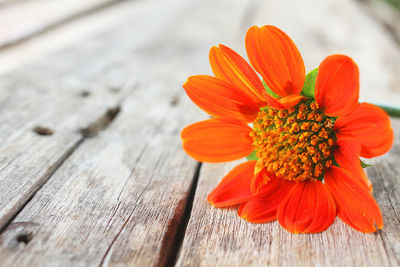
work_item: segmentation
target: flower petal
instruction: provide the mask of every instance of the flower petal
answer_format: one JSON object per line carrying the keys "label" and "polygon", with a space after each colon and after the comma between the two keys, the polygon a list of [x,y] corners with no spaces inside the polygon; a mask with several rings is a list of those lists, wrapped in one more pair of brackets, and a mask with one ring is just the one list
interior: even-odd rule
{"label": "flower petal", "polygon": [[209,203],[216,207],[225,207],[235,205],[249,200],[254,197],[250,190],[250,186],[251,180],[254,174],[254,168],[257,161],[248,161],[237,166],[233,169],[225,176],[214,190],[208,195],[207,200]]}
{"label": "flower petal", "polygon": [[339,138],[351,137],[357,139],[361,144],[361,156],[369,158],[381,155],[387,152],[393,144],[394,138],[393,130],[392,130],[389,117],[385,111],[375,105],[367,103],[360,103],[355,110],[346,116],[340,117],[335,122],[334,127],[336,135]]}
{"label": "flower petal", "polygon": [[309,225],[305,231],[307,233],[312,233],[321,232],[328,228],[332,224],[336,217],[336,206],[333,198],[327,187],[319,181],[316,181],[317,185],[313,188],[317,191],[316,199],[315,203],[310,203],[315,209],[315,215],[314,219],[310,225]]}
{"label": "flower petal", "polygon": [[244,92],[223,80],[213,77],[204,75],[190,76],[187,81],[183,86],[187,94],[195,104],[212,116],[219,118],[232,118],[248,122],[252,122],[256,117],[259,110],[259,105],[249,96]]}
{"label": "flower petal", "polygon": [[386,141],[382,141],[382,144],[374,146],[369,147],[367,146],[362,146],[362,148],[360,154],[363,157],[368,158],[372,158],[383,154],[390,150],[393,144],[394,140],[394,133],[392,130],[388,131],[386,135],[382,136],[382,139]]}
{"label": "flower petal", "polygon": [[358,68],[354,61],[350,57],[343,55],[330,55],[320,64],[316,80],[315,89],[315,98],[321,109],[328,115],[334,117],[345,115],[355,109],[358,103],[359,91],[359,73]]}
{"label": "flower petal", "polygon": [[256,164],[255,169],[255,173],[253,179],[252,177],[251,186],[251,190],[253,194],[253,195],[258,196],[270,194],[277,186],[281,183],[282,179],[278,178],[273,174],[269,173],[266,168],[264,168],[259,171],[258,170],[257,171],[258,167]]}
{"label": "flower petal", "polygon": [[287,109],[288,107],[281,103],[280,100],[284,98],[277,99],[272,96],[265,91],[263,93],[264,99],[268,106],[276,109],[283,110]]}
{"label": "flower petal", "polygon": [[383,228],[383,222],[380,210],[378,205],[372,196],[365,188],[360,181],[351,177],[351,173],[342,168],[336,167],[332,167],[325,171],[324,181],[336,202],[339,218],[353,228],[361,232],[376,232],[375,224],[378,229]]}
{"label": "flower petal", "polygon": [[300,95],[288,95],[290,96],[283,97],[278,100],[285,108],[286,109],[287,109],[298,104],[300,101],[300,100],[304,99],[304,97]]}
{"label": "flower petal", "polygon": [[257,102],[263,102],[263,91],[265,91],[264,87],[260,79],[255,72],[245,60],[241,56],[231,49],[223,45],[219,45],[219,47],[215,47],[215,46],[210,49],[209,58],[211,67],[215,76],[228,82],[234,85],[253,98]]}
{"label": "flower petal", "polygon": [[293,233],[311,233],[320,232],[328,228],[333,222],[336,216],[335,203],[330,193],[326,188],[324,184],[318,180],[312,180],[304,182],[297,182],[289,193],[279,206],[277,213],[277,218],[279,222],[284,228]]}
{"label": "flower petal", "polygon": [[283,31],[273,26],[267,25],[260,28],[256,26],[251,27],[246,34],[246,50],[251,64],[259,74],[260,73],[267,85],[277,94],[282,97],[300,93],[304,84],[305,76],[305,66],[299,51],[291,39]]}
{"label": "flower petal", "polygon": [[361,166],[359,157],[361,149],[361,145],[355,139],[349,138],[340,138],[335,144],[334,157],[339,166],[347,170],[352,174],[354,178],[359,179],[365,187],[366,190],[372,193],[372,183],[368,178],[365,172]]}
{"label": "flower petal", "polygon": [[253,198],[249,201],[241,204],[238,210],[238,215],[244,219],[250,222],[255,223],[262,223],[271,221],[276,219],[276,215],[277,211],[279,205],[293,186],[293,182],[290,182],[276,178],[276,177],[263,186],[262,192],[269,192],[266,194],[262,194]]}
{"label": "flower petal", "polygon": [[251,182],[251,190],[254,195],[256,195],[262,186],[266,184],[271,180],[268,176],[268,174],[266,168],[263,168],[263,169],[256,173],[254,175]]}
{"label": "flower petal", "polygon": [[189,125],[181,131],[181,135],[184,150],[191,156],[197,160],[203,162],[223,162],[230,161],[242,158],[250,154],[253,151],[251,138],[249,134],[252,130],[248,125],[242,122],[229,119],[209,119]]}
{"label": "flower petal", "polygon": [[212,47],[210,51],[209,58],[214,75],[219,78],[226,81],[239,89],[248,96],[253,99],[254,103],[257,103],[259,107],[265,106],[267,105],[279,109],[284,109],[285,107],[278,102],[275,98],[266,93],[264,86],[256,73],[246,61],[238,54],[230,48],[220,44],[219,47]]}

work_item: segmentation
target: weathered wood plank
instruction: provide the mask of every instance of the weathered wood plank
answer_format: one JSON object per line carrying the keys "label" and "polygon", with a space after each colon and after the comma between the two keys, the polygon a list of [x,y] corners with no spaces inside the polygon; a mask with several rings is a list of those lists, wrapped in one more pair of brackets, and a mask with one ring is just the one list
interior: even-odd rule
{"label": "weathered wood plank", "polygon": [[373,16],[384,25],[384,26],[397,42],[400,43],[400,9],[395,8],[394,6],[390,5],[389,1],[375,0],[361,0],[360,2],[365,5],[362,6],[365,10],[367,12]]}
{"label": "weathered wood plank", "polygon": [[[316,266],[396,266],[400,264],[399,254],[400,240],[399,231],[400,193],[399,182],[400,170],[397,163],[400,156],[399,142],[397,138],[396,143],[390,153],[371,162],[375,165],[367,170],[374,185],[375,196],[382,209],[385,227],[376,234],[363,234],[355,231],[337,219],[332,227],[323,233],[310,235],[294,235],[281,228],[277,222],[262,224],[253,224],[246,222],[238,217],[235,209],[215,209],[205,201],[207,194],[216,186],[218,182],[236,163],[214,165],[205,163],[201,170],[191,215],[177,265],[182,266],[209,266],[211,262],[216,266]],[[400,50],[379,24],[362,12],[357,4],[349,1],[260,1],[255,18],[247,22],[248,26],[252,24],[274,24],[284,29],[295,41],[303,55],[308,70],[314,69],[330,53],[344,53],[352,56],[359,65],[361,74],[361,99],[375,102],[400,103],[400,90],[398,76],[400,69]],[[396,137],[400,136],[400,122],[393,119],[393,126],[396,132]]]}
{"label": "weathered wood plank", "polygon": [[84,1],[76,0],[59,1],[37,0],[31,1],[22,1],[7,5],[0,9],[0,50],[30,38],[38,34],[58,26],[64,23],[79,17],[96,11],[111,5],[119,1],[105,0],[88,0]]}
{"label": "weathered wood plank", "polygon": [[122,1],[117,4],[82,17],[80,17],[59,26],[56,29],[42,33],[26,41],[19,44],[0,51],[0,75],[8,73],[30,63],[47,57],[56,52],[71,46],[76,46],[83,42],[89,38],[111,30],[121,24],[125,20],[132,16],[132,8],[142,5],[140,2],[134,3],[130,1]]}
{"label": "weathered wood plank", "polygon": [[60,25],[55,30],[44,32],[26,41],[19,44],[0,51],[0,75],[8,73],[30,63],[47,57],[56,52],[71,46],[76,46],[83,42],[89,38],[111,30],[121,24],[125,20],[132,16],[132,8],[142,5],[140,2],[134,3],[130,1],[120,1],[119,3],[104,9],[95,12],[85,16],[77,18],[64,24]]}
{"label": "weathered wood plank", "polygon": [[[34,65],[28,66],[15,73],[4,76],[0,79],[0,85],[2,89],[0,93],[0,137],[2,141],[0,145],[0,229],[4,226],[48,179],[52,173],[63,161],[80,143],[84,138],[79,130],[87,127],[92,123],[102,117],[107,117],[106,111],[111,108],[117,107],[127,91],[125,86],[131,86],[135,81],[125,79],[128,69],[119,69],[118,62],[120,60],[118,52],[124,45],[116,43],[110,46],[101,45],[106,39],[99,42],[92,42],[83,44],[72,53],[68,51],[42,59]],[[49,136],[39,135],[32,130],[38,126],[50,128],[54,133]],[[132,8],[138,6],[133,1],[131,7],[133,17],[139,12]],[[131,41],[140,46],[140,38]],[[144,32],[137,37],[142,37],[148,33]],[[113,39],[111,32],[107,37]]]}
{"label": "weathered wood plank", "polygon": [[[3,77],[1,99],[0,137],[2,141],[0,145],[0,184],[1,188],[0,195],[1,202],[0,207],[0,227],[4,226],[18,211],[32,195],[48,178],[55,169],[84,138],[78,130],[86,127],[106,113],[107,109],[117,106],[122,96],[112,92],[107,88],[91,88],[92,95],[88,98],[82,96],[82,92],[89,90],[81,84],[77,84],[76,77],[70,73],[61,78],[54,70],[42,69],[36,69],[10,76]],[[33,130],[38,126],[49,128],[54,134],[45,136]],[[47,75],[49,80],[42,80],[43,75]]]}
{"label": "weathered wood plank", "polygon": [[[267,265],[276,266],[398,266],[399,244],[399,184],[398,180],[400,169],[397,163],[400,152],[398,140],[389,154],[372,162],[374,166],[368,169],[368,174],[373,180],[376,199],[381,207],[385,223],[384,229],[376,234],[364,234],[354,231],[337,219],[333,225],[326,231],[320,234],[304,235],[293,235],[284,230],[276,221],[268,224],[252,224],[240,219],[237,215],[236,208],[224,209],[216,209],[210,206],[206,201],[207,194],[217,185],[219,179],[238,163],[224,164],[204,164],[201,170],[193,208],[179,260],[177,266],[209,266],[210,261],[216,266],[263,266]],[[394,120],[394,126],[397,130],[396,135],[400,136],[400,120]]]}
{"label": "weathered wood plank", "polygon": [[[101,55],[105,49],[107,60],[92,67],[99,68],[92,76],[99,79],[113,67],[119,74],[121,80],[135,79],[135,85],[127,86],[125,90],[130,92],[121,104],[121,112],[109,127],[98,136],[83,142],[46,183],[3,232],[0,257],[4,266],[16,264],[22,266],[44,264],[62,266],[112,265],[159,266],[173,263],[174,240],[182,221],[183,213],[198,163],[186,156],[181,147],[179,132],[187,123],[207,117],[192,108],[181,87],[193,66],[205,68],[209,63],[201,60],[215,41],[222,37],[228,39],[235,34],[240,22],[233,24],[228,17],[241,17],[246,6],[246,1],[194,1],[180,1],[158,2],[147,4],[127,21],[113,32],[85,44],[83,48],[71,50],[70,54],[80,53],[81,49],[86,50],[94,44],[102,44],[95,53]],[[108,51],[106,47],[119,46],[119,50]]]}
{"label": "weathered wood plank", "polygon": [[383,230],[378,232],[383,242],[385,253],[389,260],[390,266],[400,266],[400,184],[399,180],[400,174],[400,167],[399,163],[400,151],[400,142],[399,138],[400,134],[400,119],[392,119],[393,126],[396,130],[396,139],[392,149],[388,154],[381,158],[372,160],[372,163],[374,167],[367,170],[368,175],[373,178],[375,195],[377,201],[380,205],[382,210],[385,226]]}
{"label": "weathered wood plank", "polygon": [[0,8],[1,8],[5,6],[10,4],[14,4],[19,1],[22,1],[20,0],[0,0]]}

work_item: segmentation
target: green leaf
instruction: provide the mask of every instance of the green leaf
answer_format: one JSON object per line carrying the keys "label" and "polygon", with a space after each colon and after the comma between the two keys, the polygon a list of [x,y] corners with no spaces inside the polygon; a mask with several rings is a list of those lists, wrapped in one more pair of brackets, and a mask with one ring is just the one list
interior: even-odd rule
{"label": "green leaf", "polygon": [[362,168],[364,168],[372,166],[373,165],[367,164],[361,160],[360,159],[360,164]]}
{"label": "green leaf", "polygon": [[257,156],[256,155],[256,151],[254,150],[250,155],[246,157],[248,161],[249,160],[258,160]]}
{"label": "green leaf", "polygon": [[305,80],[303,88],[300,94],[308,98],[314,98],[315,94],[315,83],[318,71],[318,67],[308,73],[305,78]]}
{"label": "green leaf", "polygon": [[271,90],[265,82],[266,81],[262,80],[263,85],[267,93],[275,98],[278,98],[279,96]]}

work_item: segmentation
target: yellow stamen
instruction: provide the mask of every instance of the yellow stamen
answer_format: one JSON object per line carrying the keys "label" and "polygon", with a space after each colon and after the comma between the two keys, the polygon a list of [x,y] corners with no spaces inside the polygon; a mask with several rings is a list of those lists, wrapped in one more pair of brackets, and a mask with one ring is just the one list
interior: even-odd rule
{"label": "yellow stamen", "polygon": [[325,169],[332,166],[333,158],[333,145],[336,138],[333,129],[333,120],[320,111],[317,103],[312,100],[302,101],[297,105],[286,110],[277,110],[272,108],[268,108],[261,110],[253,124],[253,130],[250,135],[253,140],[253,146],[257,153],[258,160],[257,167],[258,171],[265,167],[269,172],[283,179],[293,181],[302,181],[316,179],[322,180]]}

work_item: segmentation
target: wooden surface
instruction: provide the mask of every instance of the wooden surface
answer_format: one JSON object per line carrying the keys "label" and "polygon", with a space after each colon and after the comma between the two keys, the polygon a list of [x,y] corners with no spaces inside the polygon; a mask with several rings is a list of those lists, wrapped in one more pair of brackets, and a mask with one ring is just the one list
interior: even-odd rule
{"label": "wooden surface", "polygon": [[74,19],[91,13],[118,2],[118,0],[87,0],[83,1],[77,0],[60,0],[56,1],[42,0],[30,0],[32,1],[9,2],[9,5],[0,9],[0,26],[1,30],[0,41],[0,50],[8,47],[20,42],[25,41],[34,36],[49,30],[62,24]]}
{"label": "wooden surface", "polygon": [[[235,209],[215,209],[206,202],[206,196],[220,180],[237,162],[222,164],[199,164],[185,154],[181,148],[179,134],[183,126],[208,117],[188,100],[181,86],[188,76],[194,74],[209,74],[208,51],[212,45],[223,43],[244,54],[244,37],[246,29],[253,24],[273,24],[285,30],[296,42],[310,71],[330,53],[344,53],[353,57],[361,69],[361,100],[391,104],[400,104],[400,47],[393,32],[387,30],[364,2],[340,0],[314,1],[244,1],[215,0],[94,1],[60,1],[59,5],[43,0],[0,1],[0,25],[13,24],[11,28],[0,27],[0,73],[0,139],[0,266],[9,266],[208,266],[400,266],[400,166],[398,162],[400,155],[400,120],[392,120],[397,141],[388,155],[369,161],[368,173],[374,185],[374,195],[382,209],[385,227],[376,234],[360,234],[337,220],[325,233],[309,235],[293,235],[281,228],[277,222],[265,224],[251,224],[239,218]],[[34,22],[40,26],[32,27],[31,17],[20,19],[10,14],[32,14],[30,6],[40,6],[42,17]]]}
{"label": "wooden surface", "polygon": [[[250,224],[238,218],[235,209],[214,209],[205,201],[207,194],[218,184],[218,178],[228,172],[235,164],[217,166],[206,163],[201,170],[191,215],[177,266],[207,266],[209,262],[216,262],[216,265],[242,266],[249,265],[262,266],[266,264],[285,266],[400,266],[400,260],[400,167],[398,163],[400,155],[399,142],[396,138],[396,143],[389,154],[370,162],[375,166],[368,169],[368,174],[374,184],[375,196],[382,210],[385,226],[383,230],[375,234],[362,234],[350,228],[338,219],[331,228],[321,234],[307,235],[293,235],[281,228],[277,222],[265,224]],[[303,1],[301,6],[296,5],[294,0],[291,4],[281,1],[272,1],[260,4],[254,19],[250,24],[261,24],[268,17],[268,23],[276,25],[284,25],[299,47],[310,71],[328,54],[338,52],[350,55],[359,63],[361,75],[361,99],[375,102],[400,103],[400,88],[396,82],[399,78],[400,68],[400,51],[390,36],[377,25],[375,20],[364,14],[356,3],[331,0],[333,1]],[[400,136],[400,120],[393,120],[393,126],[396,132],[396,136]],[[310,6],[314,7],[319,11],[310,16]],[[285,16],[281,16],[279,11],[285,12]]]}

